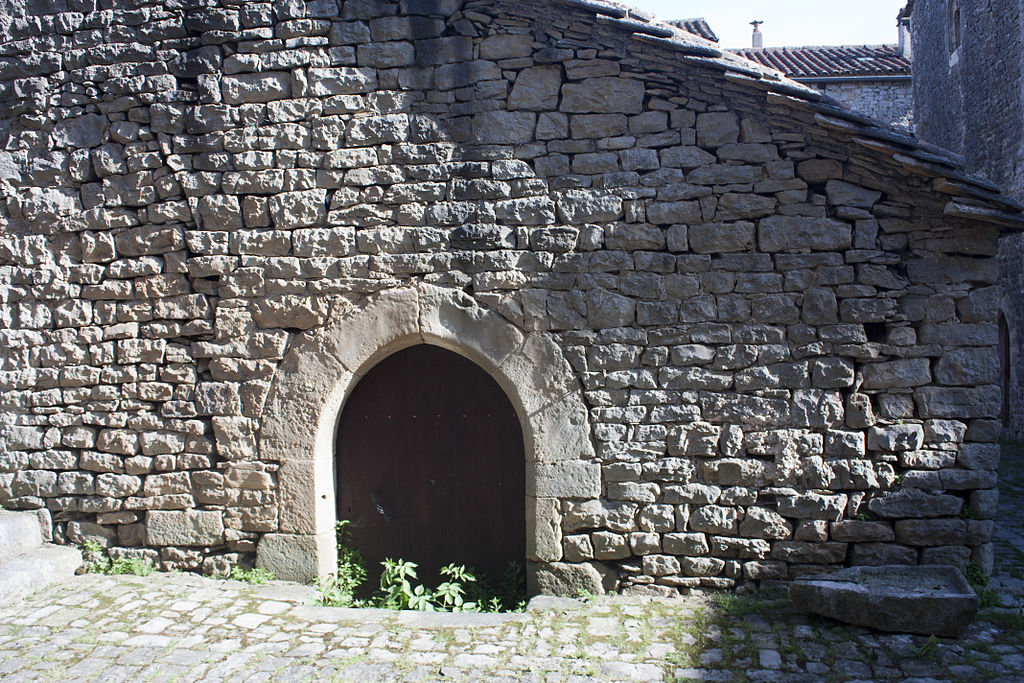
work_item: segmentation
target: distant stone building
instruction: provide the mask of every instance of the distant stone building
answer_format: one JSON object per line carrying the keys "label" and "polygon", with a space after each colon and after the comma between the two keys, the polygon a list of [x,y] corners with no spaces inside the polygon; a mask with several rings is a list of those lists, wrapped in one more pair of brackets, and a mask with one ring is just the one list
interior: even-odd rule
{"label": "distant stone building", "polygon": [[913,104],[910,60],[898,45],[790,47],[734,50],[737,54],[783,72],[791,78],[818,90],[857,112],[875,119],[903,132],[911,132],[913,127]]}
{"label": "distant stone building", "polygon": [[[983,175],[1018,201],[1024,201],[1024,10],[1019,0],[911,0],[899,16],[912,34],[914,62],[915,131],[922,140],[947,148],[963,157],[966,171]],[[1024,437],[1024,296],[1024,240],[1018,234],[1001,240],[999,258],[1001,267],[999,332],[1001,350],[1005,432],[1010,438]]]}
{"label": "distant stone building", "polygon": [[[898,44],[882,45],[795,47],[761,48],[729,49],[734,53],[781,72],[790,78],[818,90],[854,111],[878,120],[899,131],[908,133],[913,131],[913,98],[911,78],[911,53],[909,36],[901,25]],[[692,34],[717,43],[719,38],[703,18],[674,20],[669,23]],[[758,40],[760,33],[755,29],[754,40]]]}

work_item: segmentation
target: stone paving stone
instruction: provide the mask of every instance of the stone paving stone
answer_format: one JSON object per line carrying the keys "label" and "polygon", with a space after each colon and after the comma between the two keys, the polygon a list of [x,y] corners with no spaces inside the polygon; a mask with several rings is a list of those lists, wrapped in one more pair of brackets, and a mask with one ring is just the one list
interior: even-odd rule
{"label": "stone paving stone", "polygon": [[[798,613],[773,593],[722,600],[702,593],[674,600],[601,597],[585,601],[543,598],[533,602],[525,613],[513,615],[457,615],[400,613],[384,610],[346,610],[313,606],[313,588],[279,582],[259,586],[187,575],[156,574],[146,577],[86,575],[0,610],[0,677],[4,682],[37,680],[114,681],[533,681],[544,683],[576,681],[730,681],[737,677],[752,681],[885,680],[954,681],[1019,680],[1024,664],[1024,555],[1006,525],[1024,522],[1022,499],[1004,495],[997,527],[996,575],[991,582],[1001,606],[985,609],[960,640],[880,633]],[[1024,474],[1017,461],[1005,469],[1009,476]]]}

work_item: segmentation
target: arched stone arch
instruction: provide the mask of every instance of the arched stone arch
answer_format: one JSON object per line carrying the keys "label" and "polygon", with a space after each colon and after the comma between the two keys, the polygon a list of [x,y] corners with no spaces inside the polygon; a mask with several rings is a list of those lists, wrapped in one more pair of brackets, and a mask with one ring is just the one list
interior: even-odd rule
{"label": "arched stone arch", "polygon": [[589,420],[579,381],[557,344],[545,334],[524,332],[460,291],[421,284],[377,293],[356,305],[343,300],[336,301],[325,325],[300,336],[279,364],[266,402],[258,438],[260,459],[280,464],[278,476],[279,531],[262,537],[258,547],[258,564],[273,570],[277,577],[303,581],[333,572],[336,564],[334,475],[335,431],[344,403],[359,379],[379,361],[398,350],[420,343],[435,344],[463,355],[485,369],[506,392],[523,426],[526,467],[527,560],[543,563],[562,559],[560,501],[564,498],[598,498],[601,494],[600,467],[595,463]]}

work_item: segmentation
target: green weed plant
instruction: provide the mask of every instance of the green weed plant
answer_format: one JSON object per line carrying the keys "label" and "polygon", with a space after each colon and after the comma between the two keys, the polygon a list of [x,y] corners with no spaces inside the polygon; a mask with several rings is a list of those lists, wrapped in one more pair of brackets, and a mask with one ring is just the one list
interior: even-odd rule
{"label": "green weed plant", "polygon": [[482,575],[478,576],[473,570],[463,565],[450,564],[439,570],[443,580],[437,587],[431,588],[421,583],[417,575],[418,565],[407,560],[386,558],[382,563],[382,571],[377,591],[369,599],[359,598],[355,594],[367,577],[364,558],[358,550],[351,547],[348,521],[337,522],[338,563],[336,572],[324,579],[316,579],[319,605],[345,607],[375,607],[399,610],[454,612],[507,612],[522,611],[525,607],[525,586],[520,565],[513,563],[509,565],[496,588]]}

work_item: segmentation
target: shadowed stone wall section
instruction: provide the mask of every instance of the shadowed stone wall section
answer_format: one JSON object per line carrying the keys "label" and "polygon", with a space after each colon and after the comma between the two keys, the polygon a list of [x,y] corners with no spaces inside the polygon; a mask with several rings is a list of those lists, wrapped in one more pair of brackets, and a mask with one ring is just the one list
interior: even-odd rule
{"label": "shadowed stone wall section", "polygon": [[[911,22],[914,56],[915,131],[920,138],[963,155],[966,170],[986,176],[1014,199],[1024,202],[1024,8],[1018,0],[960,1],[962,45],[953,54],[949,49],[946,0],[915,0]],[[1009,408],[1004,431],[1009,438],[1024,439],[1024,314],[1024,244],[1018,234],[1000,241],[1000,309],[1006,317],[1011,339]]]}
{"label": "shadowed stone wall section", "polygon": [[1000,392],[994,374],[998,224],[1019,225],[1014,209],[957,170],[948,157],[821,102],[819,95],[701,41],[601,2],[437,0],[253,3],[8,1],[0,25],[0,505],[49,511],[57,541],[95,539],[117,556],[146,556],[170,568],[217,570],[256,559],[304,579],[329,570],[331,470],[332,428],[352,380],[391,348],[420,339],[462,352],[493,374],[520,412],[532,475],[524,502],[534,587],[544,591],[617,590],[671,594],[682,588],[790,577],[853,564],[991,562]]}

